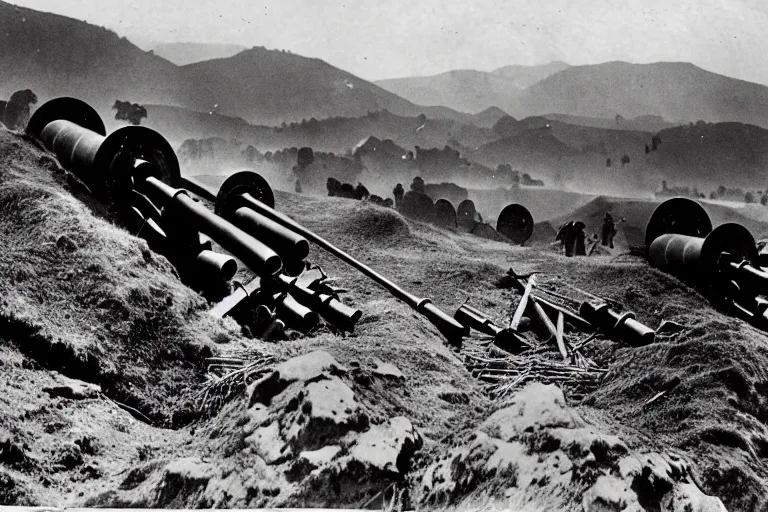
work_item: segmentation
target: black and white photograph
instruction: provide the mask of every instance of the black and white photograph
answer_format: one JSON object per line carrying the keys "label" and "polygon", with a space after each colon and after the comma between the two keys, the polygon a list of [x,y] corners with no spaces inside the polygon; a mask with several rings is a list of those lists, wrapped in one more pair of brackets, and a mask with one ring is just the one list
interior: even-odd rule
{"label": "black and white photograph", "polygon": [[92,510],[374,510],[390,512],[768,512],[768,2],[756,0],[0,0],[0,512],[84,512]]}

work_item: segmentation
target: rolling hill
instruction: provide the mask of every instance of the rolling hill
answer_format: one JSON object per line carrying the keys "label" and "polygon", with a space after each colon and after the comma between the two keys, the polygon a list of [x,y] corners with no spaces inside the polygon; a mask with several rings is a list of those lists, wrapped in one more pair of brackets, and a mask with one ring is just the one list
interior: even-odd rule
{"label": "rolling hill", "polygon": [[765,170],[768,166],[768,130],[757,126],[740,123],[699,123],[663,130],[658,134],[662,141],[657,151],[650,154],[649,164],[670,180],[683,185],[706,185],[713,189],[721,185],[732,187],[758,188],[764,190],[768,182]]}
{"label": "rolling hill", "polygon": [[670,122],[660,116],[646,115],[628,119],[622,117],[606,118],[591,117],[562,114],[548,114],[541,116],[547,119],[575,125],[614,130],[627,130],[631,131],[656,132],[679,125],[678,124]]}
{"label": "rolling hill", "polygon": [[363,116],[370,112],[386,109],[401,115],[414,116],[423,113],[431,117],[471,122],[471,116],[442,107],[420,107],[375,85],[317,59],[307,58],[283,51],[253,48],[230,57],[199,62],[180,67],[150,52],[145,52],[112,31],[70,18],[19,7],[0,1],[0,49],[0,97],[9,97],[15,90],[31,88],[43,102],[55,96],[70,95],[87,101],[106,117],[111,116],[110,106],[118,99],[145,104],[176,106],[199,112],[213,111],[224,115],[240,117],[252,123],[275,125],[305,119],[341,116]]}
{"label": "rolling hill", "polygon": [[418,104],[427,105],[441,105],[465,112],[474,113],[492,107],[503,107],[510,104],[510,100],[513,95],[527,87],[552,74],[568,67],[564,62],[555,62],[542,66],[508,66],[492,72],[485,72],[473,70],[456,70],[432,76],[420,77],[410,77],[378,81],[376,84],[391,92]]}
{"label": "rolling hill", "polygon": [[188,80],[179,68],[170,62],[138,48],[112,31],[70,18],[19,7],[0,1],[0,76],[0,97],[8,98],[15,90],[31,88],[42,101],[58,96],[71,95],[89,102],[100,112],[108,111],[116,99],[175,105],[188,105],[193,101],[207,103],[212,101],[213,95],[198,83]]}
{"label": "rolling hill", "polygon": [[612,119],[618,114],[626,118],[648,115],[656,115],[677,123],[701,120],[713,122],[735,121],[768,127],[768,87],[708,72],[689,63],[663,62],[648,64],[631,64],[624,62],[610,62],[596,65],[569,67],[546,78],[519,93],[513,105],[499,105],[513,116],[520,117],[555,113]]}
{"label": "rolling hill", "polygon": [[[413,104],[368,82],[317,59],[303,57],[289,53],[261,48],[254,48],[225,59],[217,59],[188,65],[182,68],[187,79],[198,84],[202,90],[201,95],[193,104],[197,110],[210,110],[216,105],[216,112],[243,117],[247,121],[260,124],[278,124],[302,119],[365,115],[367,112],[385,109],[398,113],[414,113],[416,108]],[[215,103],[208,103],[204,91],[209,88],[216,91]]]}
{"label": "rolling hill", "polygon": [[155,54],[175,64],[180,66],[213,59],[230,57],[248,49],[242,45],[228,44],[192,43],[166,43],[157,45],[153,49]]}
{"label": "rolling hill", "polygon": [[[200,139],[214,137],[238,140],[255,146],[261,151],[273,151],[289,147],[311,146],[316,150],[338,153],[350,151],[361,140],[372,135],[382,139],[390,139],[411,149],[417,145],[427,148],[450,145],[454,147],[467,146],[475,147],[494,140],[495,136],[491,130],[450,120],[396,115],[390,112],[374,112],[358,117],[335,117],[319,120],[287,124],[281,127],[250,124],[241,118],[214,113],[203,113],[182,108],[159,105],[147,105],[148,117],[141,124],[160,131],[176,148],[187,139]],[[107,120],[108,129],[113,129],[125,124],[112,120]]]}

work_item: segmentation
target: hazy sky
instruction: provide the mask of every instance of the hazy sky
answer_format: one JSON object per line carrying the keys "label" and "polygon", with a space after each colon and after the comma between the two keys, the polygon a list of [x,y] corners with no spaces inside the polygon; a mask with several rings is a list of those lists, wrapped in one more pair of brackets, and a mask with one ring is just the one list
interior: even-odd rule
{"label": "hazy sky", "polygon": [[346,0],[216,0],[10,0],[14,4],[70,16],[112,29],[146,48],[154,42],[221,42],[288,50],[301,55],[317,57],[369,80],[402,76],[434,74],[456,68],[490,70],[509,64],[540,64],[559,59],[572,64],[589,64],[621,59],[632,62],[688,61],[712,71],[768,85],[768,0]]}

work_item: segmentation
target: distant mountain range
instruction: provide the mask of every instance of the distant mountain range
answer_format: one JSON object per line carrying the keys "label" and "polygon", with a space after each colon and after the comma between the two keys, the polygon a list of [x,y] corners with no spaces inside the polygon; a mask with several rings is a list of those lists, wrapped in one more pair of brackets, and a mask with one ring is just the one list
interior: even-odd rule
{"label": "distant mountain range", "polygon": [[[41,102],[59,96],[74,96],[90,103],[102,113],[107,113],[116,100],[126,100],[188,106],[200,96],[199,86],[188,79],[181,68],[164,59],[139,49],[127,40],[106,29],[66,17],[19,7],[0,1],[0,97],[7,99],[13,91],[30,88],[34,91]],[[212,101],[214,96],[208,92],[207,101]]]}
{"label": "distant mountain range", "polygon": [[602,64],[585,66],[572,66],[547,77],[510,98],[510,103],[497,105],[514,116],[542,115],[555,113],[613,119],[617,114],[627,118],[655,114],[678,124],[701,120],[712,122],[736,121],[768,127],[768,87],[708,72],[689,63],[667,62],[648,64],[631,64],[623,62],[610,62]]}
{"label": "distant mountain range", "polygon": [[[550,185],[595,189],[607,183],[618,193],[650,192],[666,179],[670,186],[697,186],[702,190],[722,184],[748,188],[768,186],[763,176],[768,160],[768,87],[711,73],[687,63],[628,64],[620,61],[580,67],[557,62],[542,66],[509,66],[489,73],[467,70],[414,79],[408,78],[371,83],[318,59],[262,48],[185,44],[157,47],[157,53],[145,51],[111,31],[78,20],[0,3],[0,100],[17,90],[31,88],[42,103],[55,96],[75,96],[92,104],[113,128],[119,125],[111,108],[117,99],[146,104],[149,116],[143,123],[160,131],[178,147],[186,140],[213,137],[238,140],[263,152],[307,145],[326,152],[345,153],[368,136],[389,139],[404,148],[454,148],[470,161],[494,169],[504,163],[543,179]],[[656,133],[663,141],[656,151],[645,150]],[[180,62],[195,61],[180,67],[161,55]]]}
{"label": "distant mountain range", "polygon": [[[392,139],[400,145],[412,149],[417,145],[425,148],[451,146],[455,148],[480,146],[497,138],[492,129],[445,119],[414,116],[401,116],[388,112],[375,112],[357,117],[335,117],[312,121],[289,123],[282,127],[249,124],[241,118],[213,113],[202,113],[182,108],[163,105],[145,105],[149,116],[141,123],[160,132],[177,148],[187,139],[199,139],[218,137],[230,140],[237,140],[253,145],[263,152],[293,147],[310,146],[317,150],[342,154],[351,150],[360,141],[372,135],[382,139]],[[504,116],[503,112],[488,112],[478,118],[478,123],[492,126],[497,115]],[[106,119],[107,128],[113,130],[125,124],[113,119]]]}
{"label": "distant mountain range", "polygon": [[157,45],[152,49],[155,54],[180,66],[213,59],[230,57],[248,49],[242,45],[226,44],[190,43],[166,43]]}
{"label": "distant mountain range", "polygon": [[255,47],[227,57],[178,66],[152,52],[145,52],[112,31],[70,18],[19,7],[0,1],[0,70],[0,97],[7,97],[16,90],[32,88],[42,101],[61,95],[72,95],[89,102],[103,114],[108,114],[112,104],[118,99],[141,103],[170,105],[201,112],[213,111],[225,115],[241,117],[252,123],[270,124],[336,116],[359,116],[386,109],[398,114],[413,116],[423,113],[431,117],[442,117],[471,122],[470,117],[445,107],[420,107],[371,83],[321,61],[286,52]]}
{"label": "distant mountain range", "polygon": [[559,71],[568,68],[567,64],[560,62],[554,62],[540,66],[508,66],[492,72],[486,72],[471,70],[456,70],[432,76],[392,79],[377,81],[376,84],[387,90],[415,103],[423,105],[440,105],[464,112],[475,113],[491,107],[503,107],[510,104],[510,98],[520,91]]}
{"label": "distant mountain range", "polygon": [[[624,62],[611,62],[595,65],[573,66],[556,62],[545,66],[513,66],[489,73],[469,70],[455,71],[429,77],[416,77],[381,81],[377,84],[407,99],[425,104],[441,104],[461,111],[474,112],[492,105],[518,118],[533,116],[560,116],[557,120],[597,127],[656,131],[672,126],[702,120],[709,122],[743,122],[768,128],[768,87],[708,72],[689,63],[677,62],[664,62],[648,64],[632,64]],[[621,128],[614,121],[618,115],[620,119]],[[635,122],[626,122],[634,117]]]}

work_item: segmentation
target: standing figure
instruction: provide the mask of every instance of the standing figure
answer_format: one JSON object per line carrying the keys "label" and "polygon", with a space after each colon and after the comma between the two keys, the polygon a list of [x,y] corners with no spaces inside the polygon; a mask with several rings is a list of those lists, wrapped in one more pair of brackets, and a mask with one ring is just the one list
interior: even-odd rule
{"label": "standing figure", "polygon": [[585,243],[586,235],[585,230],[586,226],[583,222],[579,221],[574,224],[575,239],[575,243],[574,252],[576,256],[586,256],[586,252]]}
{"label": "standing figure", "polygon": [[576,232],[574,222],[571,221],[561,226],[557,235],[556,240],[561,241],[561,246],[565,251],[565,255],[569,257],[573,255],[574,244],[576,236]]}
{"label": "standing figure", "polygon": [[395,208],[399,210],[401,208],[405,191],[402,185],[399,182],[393,190],[393,194],[395,199]]}
{"label": "standing figure", "polygon": [[610,213],[606,212],[603,222],[601,231],[602,237],[601,244],[604,246],[609,246],[610,248],[614,248],[613,239],[616,233],[615,224],[613,219]]}

